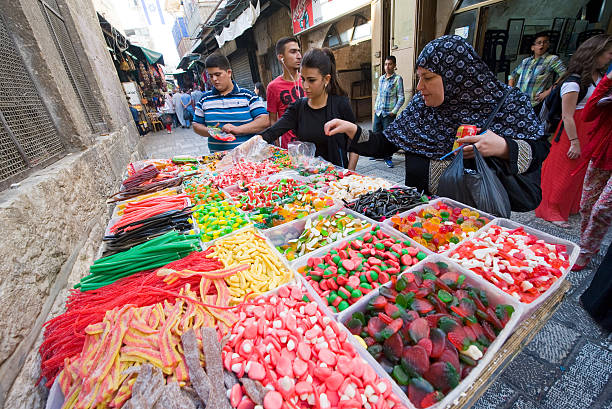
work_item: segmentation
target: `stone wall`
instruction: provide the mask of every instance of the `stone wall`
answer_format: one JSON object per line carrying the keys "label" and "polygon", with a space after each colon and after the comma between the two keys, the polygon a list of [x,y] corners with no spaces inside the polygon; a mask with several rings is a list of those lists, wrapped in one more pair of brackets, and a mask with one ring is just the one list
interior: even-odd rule
{"label": "stone wall", "polygon": [[268,17],[257,21],[254,27],[254,35],[257,46],[257,57],[261,81],[266,86],[276,77],[272,71],[272,64],[277,69],[278,62],[274,51],[276,43],[279,39],[288,36],[292,36],[290,13],[288,9],[283,7],[276,11]]}
{"label": "stone wall", "polygon": [[47,107],[67,149],[67,155],[51,165],[32,174],[16,187],[0,192],[0,272],[0,357],[0,408],[44,408],[47,391],[43,386],[35,386],[40,374],[38,350],[43,323],[62,311],[69,290],[88,270],[96,255],[109,215],[106,198],[116,190],[127,163],[140,157],[140,140],[125,101],[125,96],[104,41],[91,0],[57,0],[61,12],[95,98],[99,101],[108,132],[93,135],[87,125],[83,112],[47,26],[37,0],[0,1],[0,9],[20,53]]}

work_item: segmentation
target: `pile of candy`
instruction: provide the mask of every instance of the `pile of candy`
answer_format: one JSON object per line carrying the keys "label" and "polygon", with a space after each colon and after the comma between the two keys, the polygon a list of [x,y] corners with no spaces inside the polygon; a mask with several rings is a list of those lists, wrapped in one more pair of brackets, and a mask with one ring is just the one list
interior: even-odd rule
{"label": "pile of candy", "polygon": [[259,208],[251,212],[249,216],[257,228],[265,229],[283,224],[293,220],[302,218],[310,214],[317,212],[334,205],[333,199],[327,196],[323,196],[315,192],[311,191],[299,192],[299,191],[282,199],[274,202],[271,206]]}
{"label": "pile of candy", "polygon": [[297,239],[289,240],[288,244],[279,247],[279,251],[290,261],[300,257],[328,244],[335,242],[371,226],[370,224],[343,211],[339,211],[333,214],[325,216],[321,215],[313,219],[307,219],[302,232]]}
{"label": "pile of candy", "polygon": [[289,197],[309,191],[308,185],[293,179],[284,178],[273,181],[262,181],[245,184],[244,187],[228,191],[234,200],[235,199],[242,210],[247,211],[263,207],[269,207]]}
{"label": "pile of candy", "polygon": [[358,238],[342,243],[322,257],[315,257],[308,259],[307,264],[298,269],[334,313],[344,310],[356,302],[373,289],[388,282],[392,276],[398,275],[405,269],[426,257],[425,253],[412,246],[410,242],[397,239],[383,232],[377,225],[369,232]]}
{"label": "pile of candy", "polygon": [[[106,251],[70,293],[64,313],[46,323],[40,351],[41,377],[49,387],[56,379],[65,397],[63,408],[106,407],[280,409],[404,409],[410,399],[418,408],[430,406],[463,387],[458,385],[478,364],[493,358],[492,341],[507,336],[517,319],[512,306],[520,304],[470,273],[465,276],[435,260],[448,260],[445,255],[427,258],[419,243],[436,252],[448,251],[455,260],[525,303],[536,301],[570,267],[567,247],[546,243],[521,229],[510,230],[493,225],[477,211],[436,202],[417,211],[407,212],[429,200],[414,188],[392,187],[386,180],[362,176],[297,151],[291,153],[262,143],[200,158],[178,156],[168,160],[149,160],[130,164],[122,189],[110,201],[127,200],[116,207],[105,245]],[[410,238],[396,238],[391,227],[365,220],[362,214],[379,221],[385,220]],[[299,266],[300,277],[289,266],[289,259]],[[288,225],[262,232],[266,229],[304,218]],[[306,286],[316,301],[304,295]]]}
{"label": "pile of candy", "polygon": [[254,402],[253,396],[244,396],[238,387],[231,405],[236,408],[253,408],[256,403],[263,404],[264,409],[298,408],[313,407],[324,409],[335,408],[356,408],[405,409],[393,393],[390,382],[379,377],[371,366],[364,361],[349,342],[347,333],[340,329],[337,323],[324,315],[316,303],[303,300],[304,294],[301,288],[293,286],[280,288],[276,294],[259,297],[251,304],[241,306],[237,313],[244,318],[231,329],[228,343],[223,347],[222,353],[225,370],[231,370],[239,379],[245,377],[262,385],[261,393],[256,396],[261,402]]}
{"label": "pile of candy", "polygon": [[491,282],[504,291],[524,303],[531,303],[548,290],[554,282],[562,276],[564,270],[569,269],[569,256],[565,245],[547,243],[528,233],[523,228],[509,229],[492,224],[484,233],[466,242],[452,251],[450,257],[469,269]]}
{"label": "pile of candy", "polygon": [[199,229],[200,239],[205,243],[224,236],[245,226],[250,223],[247,216],[240,212],[237,206],[225,200],[223,201],[218,201],[196,206],[193,209],[193,213],[192,217]]}
{"label": "pile of candy", "polygon": [[328,162],[322,161],[321,162],[310,164],[307,166],[301,165],[296,168],[296,170],[300,175],[305,176],[317,175],[330,174],[337,174],[338,170],[334,165]]}
{"label": "pile of candy", "polygon": [[514,311],[511,305],[490,305],[486,293],[482,290],[466,285],[464,276],[449,270],[445,263],[427,263],[423,268],[403,274],[398,279],[394,277],[391,287],[381,287],[378,294],[373,297],[345,323],[350,330],[400,386],[417,408],[425,408],[438,402],[464,378],[469,374],[510,319]]}
{"label": "pile of candy", "polygon": [[212,183],[220,188],[224,188],[235,185],[241,185],[252,182],[256,179],[280,171],[279,167],[268,162],[242,162],[235,165],[229,169],[212,178]]}
{"label": "pile of candy", "polygon": [[414,188],[408,188],[396,187],[388,189],[380,189],[374,192],[368,193],[361,196],[356,200],[350,203],[346,204],[346,207],[377,221],[382,221],[389,217],[408,210],[427,202],[428,198]]}
{"label": "pile of candy", "polygon": [[183,191],[190,197],[192,205],[200,205],[225,200],[225,195],[217,188],[211,185],[210,181],[208,179],[201,177],[194,177],[183,182]]}
{"label": "pile of candy", "polygon": [[479,212],[466,208],[452,207],[442,201],[438,201],[434,205],[427,206],[417,212],[408,214],[404,217],[394,216],[390,218],[394,228],[405,234],[433,252],[444,252],[466,238],[470,237],[478,230],[491,220],[482,216]]}
{"label": "pile of candy", "polygon": [[325,192],[335,199],[347,202],[352,201],[365,194],[382,189],[386,189],[392,186],[391,182],[381,178],[374,178],[355,174],[351,174],[335,181],[331,181],[328,183],[329,189]]}
{"label": "pile of candy", "polygon": [[293,164],[290,156],[286,150],[275,146],[271,146],[270,148],[272,152],[272,157],[266,160],[281,168],[293,168]]}
{"label": "pile of candy", "polygon": [[210,153],[212,154],[206,156],[202,156],[202,162],[204,163],[208,170],[212,172],[216,172],[216,167],[218,163],[226,154],[226,152],[217,152],[213,153]]}
{"label": "pile of candy", "polygon": [[269,291],[289,282],[294,278],[291,272],[282,262],[279,257],[268,244],[265,238],[261,237],[251,229],[236,234],[230,237],[218,239],[211,248],[212,252],[209,257],[217,258],[223,262],[226,268],[235,267],[239,270],[226,277],[226,281],[229,287],[230,299],[230,304],[237,304],[246,297],[251,297]]}

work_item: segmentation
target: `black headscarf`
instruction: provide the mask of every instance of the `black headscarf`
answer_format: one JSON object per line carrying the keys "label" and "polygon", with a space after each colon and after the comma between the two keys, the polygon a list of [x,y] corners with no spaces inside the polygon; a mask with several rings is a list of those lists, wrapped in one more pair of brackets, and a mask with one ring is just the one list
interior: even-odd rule
{"label": "black headscarf", "polygon": [[[400,115],[384,131],[386,138],[395,145],[409,153],[426,156],[431,159],[437,159],[452,150],[457,129],[462,123],[482,127],[505,94],[509,87],[498,80],[471,46],[461,36],[443,36],[428,43],[419,56],[416,65],[442,76],[444,85],[444,102],[438,107],[427,107],[420,92],[415,95]],[[501,136],[516,139],[538,139],[543,136],[542,127],[533,110],[528,96],[513,88],[489,127],[490,130]]]}

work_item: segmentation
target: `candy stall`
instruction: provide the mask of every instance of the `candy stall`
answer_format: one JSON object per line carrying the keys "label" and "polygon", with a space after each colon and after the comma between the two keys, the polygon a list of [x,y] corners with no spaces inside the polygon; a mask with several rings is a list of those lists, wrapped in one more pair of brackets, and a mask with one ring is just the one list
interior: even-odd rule
{"label": "candy stall", "polygon": [[146,160],[129,165],[117,193],[108,199],[113,211],[96,260],[70,292],[64,311],[45,324],[40,354],[41,382],[51,389],[47,408],[152,408],[322,409],[469,408],[548,319],[570,286],[565,279],[579,252],[575,244],[445,198],[428,197],[415,189],[333,166],[319,159],[295,156],[275,147],[260,147],[257,152],[223,152],[208,156]]}

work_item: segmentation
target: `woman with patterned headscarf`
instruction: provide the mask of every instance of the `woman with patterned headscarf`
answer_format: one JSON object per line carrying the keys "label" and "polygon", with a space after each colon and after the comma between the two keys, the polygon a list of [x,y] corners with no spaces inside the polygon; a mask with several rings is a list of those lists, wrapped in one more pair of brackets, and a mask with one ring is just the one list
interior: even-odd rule
{"label": "woman with patterned headscarf", "polygon": [[452,160],[439,160],[452,150],[457,129],[462,124],[476,125],[479,129],[484,126],[500,102],[504,102],[486,130],[479,135],[464,137],[458,141],[464,145],[464,157],[473,158],[473,143],[484,157],[499,157],[507,162],[507,174],[520,174],[539,168],[548,151],[548,144],[543,138],[543,130],[531,106],[529,97],[515,88],[511,88],[499,81],[469,44],[460,36],[443,36],[427,44],[417,60],[418,92],[401,113],[383,132],[375,133],[362,129],[357,125],[336,119],[329,121],[324,128],[328,136],[344,133],[352,139],[348,147],[349,151],[370,156],[383,157],[403,148],[406,154],[406,175],[405,184],[435,194],[437,189],[440,176]]}

